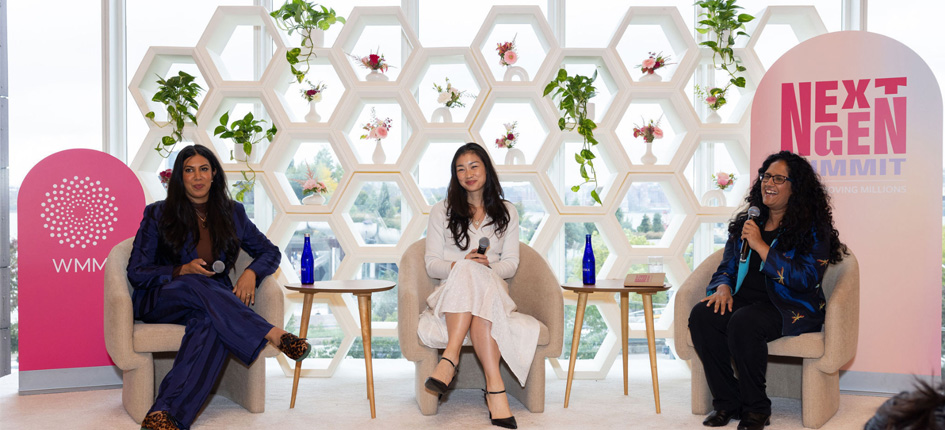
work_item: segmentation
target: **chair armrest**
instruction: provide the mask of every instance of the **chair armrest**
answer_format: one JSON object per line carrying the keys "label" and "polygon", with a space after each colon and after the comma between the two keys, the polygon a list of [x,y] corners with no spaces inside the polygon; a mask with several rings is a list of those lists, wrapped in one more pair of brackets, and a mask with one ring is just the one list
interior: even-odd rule
{"label": "chair armrest", "polygon": [[718,250],[705,259],[687,278],[678,289],[674,296],[674,344],[677,355],[684,360],[692,359],[695,355],[695,351],[688,343],[689,336],[688,317],[692,309],[705,295],[707,286],[721,261],[723,250]]}
{"label": "chair armrest", "polygon": [[133,344],[134,320],[132,302],[130,292],[131,288],[127,276],[127,266],[134,238],[130,238],[119,243],[109,252],[104,269],[104,322],[104,337],[106,349],[113,362],[122,370],[130,370],[138,368],[149,359],[149,355],[136,353]]}
{"label": "chair armrest", "polygon": [[284,324],[284,291],[282,287],[272,274],[263,279],[255,294],[255,304],[250,307],[272,325],[283,328]]}
{"label": "chair armrest", "polygon": [[829,266],[828,270],[840,270],[837,276],[837,282],[827,303],[824,330],[824,355],[814,363],[815,367],[825,373],[834,373],[854,357],[857,347],[859,320],[859,272],[858,263],[851,251],[838,266]]}
{"label": "chair armrest", "polygon": [[403,356],[410,361],[419,361],[429,358],[432,353],[435,358],[436,352],[421,343],[418,334],[418,326],[420,313],[426,308],[425,299],[433,292],[435,280],[429,277],[426,271],[424,259],[425,245],[425,239],[421,239],[409,247],[402,257],[398,266],[399,270],[398,279],[398,339]]}
{"label": "chair armrest", "polygon": [[544,259],[539,256],[537,259],[522,259],[530,263],[526,266],[520,264],[517,273],[509,282],[509,295],[516,304],[518,312],[532,316],[545,325],[549,329],[550,341],[546,348],[546,357],[560,357],[563,346],[564,332],[564,310],[563,293],[559,282]]}

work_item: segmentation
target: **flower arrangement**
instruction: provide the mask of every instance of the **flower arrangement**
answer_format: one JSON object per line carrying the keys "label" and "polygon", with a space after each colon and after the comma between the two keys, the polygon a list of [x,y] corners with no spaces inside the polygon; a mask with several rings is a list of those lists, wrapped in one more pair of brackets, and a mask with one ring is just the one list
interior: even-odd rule
{"label": "flower arrangement", "polygon": [[511,149],[517,144],[519,135],[518,131],[516,129],[517,125],[517,121],[510,123],[505,123],[504,126],[506,130],[504,134],[500,138],[496,139],[496,148],[504,148]]}
{"label": "flower arrangement", "polygon": [[371,114],[371,118],[362,128],[368,133],[360,136],[360,139],[367,139],[380,140],[386,138],[392,125],[392,119],[388,118],[381,120],[376,117],[376,113],[374,108],[372,108]]}
{"label": "flower arrangement", "polygon": [[328,184],[334,184],[328,172],[323,172],[329,178],[323,181],[316,178],[321,175],[319,175],[308,162],[303,162],[305,166],[305,177],[301,179],[293,179],[293,181],[301,185],[303,196],[311,194],[327,194],[329,191]]}
{"label": "flower arrangement", "polygon": [[651,119],[648,122],[644,121],[642,126],[634,124],[633,134],[634,138],[642,136],[644,141],[647,143],[651,143],[656,139],[661,139],[663,136],[663,130],[659,127],[660,119],[655,122]]}
{"label": "flower arrangement", "polygon": [[702,98],[709,108],[713,110],[717,110],[727,103],[725,97],[726,89],[714,87],[710,88],[704,88],[696,84],[695,93],[698,98]]}
{"label": "flower arrangement", "polygon": [[511,42],[497,43],[497,47],[496,49],[500,58],[500,65],[505,66],[510,66],[516,63],[518,58],[515,42],[515,38],[514,36]]}
{"label": "flower arrangement", "polygon": [[445,104],[446,108],[463,107],[466,105],[459,99],[462,97],[474,97],[463,91],[461,91],[452,86],[447,77],[445,88],[435,83],[433,86],[438,93],[437,103]]}
{"label": "flower arrangement", "polygon": [[712,178],[715,183],[716,187],[721,190],[725,190],[725,189],[733,184],[735,180],[735,176],[734,173],[730,174],[725,172],[720,171],[713,175],[712,174]]}
{"label": "flower arrangement", "polygon": [[316,85],[308,81],[307,81],[309,88],[300,90],[301,93],[306,100],[310,102],[318,102],[322,100],[322,92],[327,89],[327,85],[320,82]]}
{"label": "flower arrangement", "polygon": [[166,190],[167,188],[172,175],[172,169],[166,169],[166,170],[159,172],[158,175],[161,183]]}
{"label": "flower arrangement", "polygon": [[359,63],[363,67],[372,71],[378,71],[385,74],[389,67],[383,54],[370,53],[370,54],[363,57],[359,57],[352,54],[348,54],[352,59]]}
{"label": "flower arrangement", "polygon": [[643,60],[641,64],[635,67],[640,67],[641,71],[646,74],[653,74],[657,70],[667,65],[676,63],[669,63],[670,58],[669,54],[664,56],[662,52],[658,53],[650,52],[648,58]]}

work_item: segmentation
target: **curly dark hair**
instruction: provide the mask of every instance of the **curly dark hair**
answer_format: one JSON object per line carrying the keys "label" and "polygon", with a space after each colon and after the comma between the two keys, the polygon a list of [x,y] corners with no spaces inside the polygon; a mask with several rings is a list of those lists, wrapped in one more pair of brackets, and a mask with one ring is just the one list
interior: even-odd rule
{"label": "curly dark hair", "polygon": [[491,219],[490,224],[494,225],[496,234],[500,237],[504,234],[510,220],[508,209],[504,203],[504,193],[491,159],[485,149],[477,143],[469,142],[457,149],[450,165],[451,176],[447,191],[446,205],[448,220],[448,226],[457,247],[463,250],[469,249],[469,237],[468,230],[472,217],[472,209],[468,201],[468,192],[462,186],[457,176],[456,165],[458,158],[463,155],[471,152],[481,159],[486,175],[485,184],[483,190],[483,206],[487,214]]}
{"label": "curly dark hair", "polygon": [[[188,197],[183,181],[183,166],[185,161],[193,156],[200,155],[209,161],[212,173],[212,181],[208,198],[206,222],[209,230],[214,254],[223,251],[226,259],[225,263],[228,271],[234,265],[240,249],[240,244],[231,215],[235,204],[230,196],[225,176],[220,162],[211,150],[204,146],[196,144],[183,148],[177,155],[168,185],[164,208],[160,223],[161,232],[164,240],[176,254],[180,253],[188,237],[199,238],[200,234],[195,211]],[[196,240],[192,245],[196,247]]]}
{"label": "curly dark hair", "polygon": [[909,392],[902,392],[888,400],[880,406],[875,414],[864,426],[864,430],[928,430],[945,428],[945,385],[940,384],[933,387],[929,383],[916,379],[916,390]]}
{"label": "curly dark hair", "polygon": [[782,161],[786,163],[790,177],[791,195],[788,201],[788,208],[781,222],[779,240],[788,249],[794,248],[803,253],[810,252],[813,245],[812,229],[819,234],[828,236],[829,244],[829,262],[834,263],[841,261],[846,251],[846,247],[839,239],[839,233],[834,226],[830,197],[819,176],[805,158],[789,151],[782,151],[768,156],[758,170],[758,174],[745,200],[745,205],[729,222],[729,234],[735,237],[740,237],[749,206],[759,207],[761,214],[756,221],[760,226],[769,218],[769,210],[762,201],[761,178],[773,162]]}

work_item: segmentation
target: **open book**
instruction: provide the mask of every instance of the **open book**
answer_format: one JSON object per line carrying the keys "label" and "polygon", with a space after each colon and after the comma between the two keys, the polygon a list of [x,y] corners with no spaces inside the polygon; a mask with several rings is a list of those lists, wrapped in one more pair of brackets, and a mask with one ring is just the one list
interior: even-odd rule
{"label": "open book", "polygon": [[624,283],[624,287],[663,287],[665,280],[665,273],[631,273],[626,276]]}

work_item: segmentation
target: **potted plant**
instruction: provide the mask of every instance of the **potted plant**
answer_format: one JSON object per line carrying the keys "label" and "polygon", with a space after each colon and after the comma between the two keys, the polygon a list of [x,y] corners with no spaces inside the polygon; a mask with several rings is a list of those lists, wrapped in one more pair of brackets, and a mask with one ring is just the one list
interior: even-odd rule
{"label": "potted plant", "polygon": [[569,76],[564,68],[558,71],[556,76],[544,89],[544,96],[554,93],[552,97],[558,99],[557,108],[564,113],[557,123],[560,130],[576,130],[583,139],[583,147],[581,151],[575,154],[575,160],[580,166],[580,173],[585,182],[571,187],[571,192],[578,192],[583,184],[593,183],[594,189],[590,192],[591,196],[598,204],[602,204],[598,191],[599,187],[593,161],[596,157],[592,147],[598,144],[593,135],[593,131],[597,126],[592,119],[588,118],[588,101],[596,95],[596,90],[593,84],[597,77],[597,71],[589,78],[581,75]]}
{"label": "potted plant", "polygon": [[253,190],[256,177],[256,173],[250,164],[251,160],[254,156],[255,145],[265,139],[271,142],[278,129],[273,125],[269,130],[264,130],[263,126],[267,121],[263,119],[254,119],[252,112],[248,113],[241,119],[233,121],[228,128],[229,112],[225,112],[220,119],[220,123],[214,131],[214,135],[218,135],[222,138],[230,138],[234,143],[234,149],[231,153],[231,159],[244,162],[249,173],[242,171],[243,180],[235,182],[234,187],[237,192],[235,199],[242,202],[245,193]]}
{"label": "potted plant", "polygon": [[[291,35],[296,30],[302,37],[302,46],[306,48],[307,52],[303,53],[301,48],[294,48],[287,51],[286,58],[292,73],[296,78],[298,83],[302,83],[310,68],[309,61],[313,57],[316,44],[313,39],[313,31],[317,29],[323,31],[328,30],[330,26],[336,23],[346,23],[344,18],[336,15],[334,10],[317,4],[302,0],[290,0],[277,10],[269,13],[276,20],[277,26]],[[304,60],[304,65],[300,69],[295,66]]]}
{"label": "potted plant", "polygon": [[157,81],[159,85],[158,90],[152,98],[152,101],[162,103],[166,108],[167,122],[158,122],[154,120],[156,112],[150,111],[145,115],[151,122],[163,128],[169,125],[173,126],[170,136],[164,136],[154,149],[165,159],[171,154],[175,145],[183,140],[182,134],[185,123],[188,119],[196,125],[197,121],[195,116],[198,106],[196,98],[203,89],[195,81],[195,77],[179,70],[178,75],[165,80],[159,76]]}
{"label": "potted plant", "polygon": [[699,14],[703,19],[699,21],[696,30],[701,34],[708,35],[709,40],[704,41],[699,44],[710,48],[713,52],[713,67],[723,70],[729,75],[729,80],[724,87],[703,89],[697,86],[697,95],[705,97],[705,101],[710,109],[714,112],[725,104],[725,96],[729,88],[733,85],[740,88],[744,88],[746,83],[745,78],[737,75],[747,69],[735,58],[733,47],[738,36],[750,37],[744,30],[746,24],[754,19],[752,15],[737,12],[743,7],[738,6],[735,0],[704,0],[694,3],[706,11]]}

